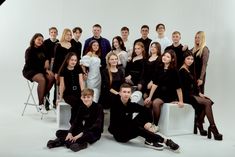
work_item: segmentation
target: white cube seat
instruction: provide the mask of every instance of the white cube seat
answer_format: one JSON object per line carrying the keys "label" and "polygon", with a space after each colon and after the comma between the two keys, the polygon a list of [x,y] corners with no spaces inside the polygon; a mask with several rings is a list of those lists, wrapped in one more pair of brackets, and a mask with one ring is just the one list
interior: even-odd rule
{"label": "white cube seat", "polygon": [[184,106],[183,108],[179,108],[177,104],[168,103],[164,103],[161,110],[161,113],[158,125],[160,129],[159,132],[167,136],[180,135],[188,134],[192,134],[193,132],[194,126],[194,122],[195,112],[192,106],[188,104],[184,104]]}
{"label": "white cube seat", "polygon": [[65,102],[59,102],[57,108],[57,125],[58,129],[60,129],[65,130],[70,128],[70,123],[69,123],[71,116],[71,106]]}

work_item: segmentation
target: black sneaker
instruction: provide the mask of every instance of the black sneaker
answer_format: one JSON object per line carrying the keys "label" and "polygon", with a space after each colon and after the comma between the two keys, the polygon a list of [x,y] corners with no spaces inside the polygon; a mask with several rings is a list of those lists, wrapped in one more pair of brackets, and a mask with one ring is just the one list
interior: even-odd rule
{"label": "black sneaker", "polygon": [[64,142],[63,142],[58,138],[54,140],[49,140],[47,144],[47,146],[49,149],[62,146],[64,145]]}
{"label": "black sneaker", "polygon": [[80,144],[78,143],[74,143],[70,145],[70,149],[75,152],[79,151],[88,147],[88,143],[84,143]]}
{"label": "black sneaker", "polygon": [[156,142],[150,142],[146,140],[145,142],[145,146],[153,149],[159,150],[163,150],[164,146]]}
{"label": "black sneaker", "polygon": [[170,139],[167,139],[166,143],[166,147],[167,146],[172,150],[176,152],[179,150],[179,145],[175,143]]}

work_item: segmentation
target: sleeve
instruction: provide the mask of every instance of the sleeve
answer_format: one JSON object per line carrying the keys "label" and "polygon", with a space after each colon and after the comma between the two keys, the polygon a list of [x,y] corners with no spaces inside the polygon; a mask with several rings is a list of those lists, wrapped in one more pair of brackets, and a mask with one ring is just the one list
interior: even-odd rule
{"label": "sleeve", "polygon": [[152,77],[153,84],[158,85],[160,81],[160,80],[161,71],[160,73],[161,69],[159,68],[157,70],[156,68],[154,75]]}
{"label": "sleeve", "polygon": [[209,57],[209,49],[206,47],[203,48],[202,57],[202,67],[200,77],[199,79],[204,81],[206,70]]}
{"label": "sleeve", "polygon": [[102,90],[106,92],[110,90],[109,79],[109,77],[107,69],[104,69],[101,74],[102,82]]}
{"label": "sleeve", "polygon": [[35,53],[32,48],[28,48],[25,53],[25,62],[28,68],[29,67],[31,69],[38,71],[40,71],[41,67],[40,68],[37,64],[37,60],[36,62],[35,58],[36,60]]}
{"label": "sleeve", "polygon": [[111,46],[109,40],[106,39],[106,44],[107,48],[106,53],[111,51]]}
{"label": "sleeve", "polygon": [[25,52],[25,61],[26,65],[29,65],[27,66],[32,67],[33,61],[33,53],[29,50],[31,49],[27,49]]}
{"label": "sleeve", "polygon": [[82,57],[80,61],[80,64],[86,67],[89,67],[90,66],[91,58],[90,56],[86,55]]}
{"label": "sleeve", "polygon": [[125,76],[131,75],[130,74],[130,67],[132,63],[131,64],[132,60],[131,60],[128,62],[127,63],[125,70]]}
{"label": "sleeve", "polygon": [[128,56],[127,52],[123,51],[122,51],[119,57],[122,65],[123,65],[124,69],[125,68],[127,64]]}
{"label": "sleeve", "polygon": [[58,73],[59,69],[60,68],[58,64],[60,63],[58,63],[60,59],[60,51],[59,53],[60,49],[59,44],[56,44],[54,51],[54,58],[53,71],[54,73]]}
{"label": "sleeve", "polygon": [[46,59],[49,59],[50,57],[50,52],[48,47],[47,40],[45,40],[43,44],[44,51]]}
{"label": "sleeve", "polygon": [[78,64],[77,63],[76,68],[78,74],[83,74],[83,71],[80,65]]}

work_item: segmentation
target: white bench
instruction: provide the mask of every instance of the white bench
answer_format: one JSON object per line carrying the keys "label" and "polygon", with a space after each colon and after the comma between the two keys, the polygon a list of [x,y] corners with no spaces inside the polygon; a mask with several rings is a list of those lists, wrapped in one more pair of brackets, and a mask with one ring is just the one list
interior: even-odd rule
{"label": "white bench", "polygon": [[168,103],[164,103],[161,110],[161,113],[158,125],[160,129],[159,132],[167,136],[177,135],[192,134],[193,132],[194,124],[194,120],[195,112],[192,106],[188,104],[184,104],[184,106],[183,108],[179,108],[177,104]]}
{"label": "white bench", "polygon": [[71,115],[71,106],[65,102],[59,102],[57,108],[57,125],[58,129],[66,130],[70,128],[70,123],[69,123]]}

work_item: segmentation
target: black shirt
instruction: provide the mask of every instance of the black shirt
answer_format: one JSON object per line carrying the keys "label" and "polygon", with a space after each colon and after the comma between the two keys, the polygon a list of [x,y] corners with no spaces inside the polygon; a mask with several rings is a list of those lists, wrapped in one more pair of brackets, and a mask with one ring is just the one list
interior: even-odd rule
{"label": "black shirt", "polygon": [[81,42],[77,41],[74,40],[76,39],[71,39],[71,43],[73,48],[74,46],[74,51],[76,54],[78,58],[79,61],[81,57],[81,52],[82,46]]}
{"label": "black shirt", "polygon": [[91,106],[89,107],[82,103],[79,108],[78,111],[77,115],[69,131],[71,133],[74,135],[76,135],[82,132],[83,132],[83,136],[85,136],[90,133],[95,134],[98,136],[100,136],[103,131],[103,126],[104,116],[103,109],[101,105],[94,102],[93,102]]}
{"label": "black shirt", "polygon": [[78,66],[76,66],[73,70],[69,70],[68,68],[63,69],[60,74],[61,77],[64,77],[64,81],[65,87],[64,96],[71,95],[78,95],[79,98],[80,96],[81,91],[80,87],[79,78],[79,74],[82,74],[83,73],[81,68],[79,64]]}
{"label": "black shirt", "polygon": [[126,105],[125,106],[121,100],[121,98],[119,95],[115,96],[115,97],[111,106],[110,113],[110,124],[108,129],[110,133],[115,134],[122,131],[127,129],[128,128],[133,126],[133,113],[137,113],[144,112],[146,113],[146,119],[143,119],[143,124],[150,121],[149,116],[151,112],[150,112],[149,108],[139,105],[139,104],[128,101]]}
{"label": "black shirt", "polygon": [[59,41],[57,38],[56,41],[52,42],[54,41],[51,41],[50,37],[49,39],[46,39],[43,44],[45,49],[45,54],[49,60],[49,62],[51,62],[51,58],[54,58],[55,51],[54,53],[55,50],[55,47],[56,43],[60,42]]}

